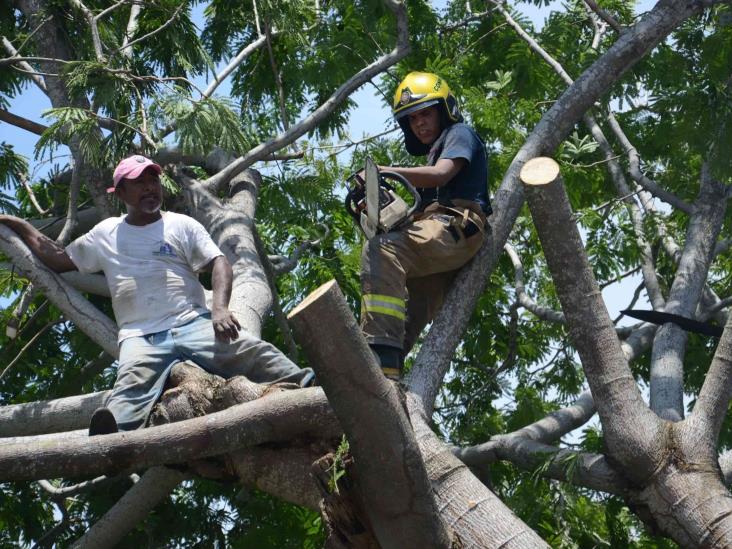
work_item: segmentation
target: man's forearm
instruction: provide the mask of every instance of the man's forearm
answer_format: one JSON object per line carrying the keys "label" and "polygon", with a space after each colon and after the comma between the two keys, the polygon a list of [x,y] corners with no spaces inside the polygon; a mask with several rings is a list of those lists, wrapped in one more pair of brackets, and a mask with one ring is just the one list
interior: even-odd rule
{"label": "man's forearm", "polygon": [[213,309],[224,309],[228,308],[229,302],[231,297],[233,278],[233,271],[227,259],[223,256],[219,256],[213,260],[212,277],[212,293],[213,291],[212,306]]}
{"label": "man's forearm", "polygon": [[412,185],[421,188],[434,188],[439,187],[447,183],[458,173],[465,161],[464,159],[440,159],[435,165],[431,166],[405,167],[379,166],[380,171],[392,171],[407,178]]}
{"label": "man's forearm", "polygon": [[11,229],[18,234],[18,235],[30,249],[44,264],[56,272],[63,272],[74,270],[75,266],[66,253],[63,247],[56,242],[39,231],[25,220],[11,216],[1,215],[0,222]]}

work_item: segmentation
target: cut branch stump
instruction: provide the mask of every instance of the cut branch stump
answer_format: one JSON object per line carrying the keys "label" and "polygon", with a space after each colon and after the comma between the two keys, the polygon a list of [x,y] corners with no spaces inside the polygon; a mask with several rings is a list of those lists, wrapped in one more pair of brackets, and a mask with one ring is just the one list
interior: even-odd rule
{"label": "cut branch stump", "polygon": [[336,282],[330,281],[316,290],[289,314],[289,318],[299,342],[302,346],[348,439],[354,460],[355,490],[361,500],[361,506],[368,514],[368,520],[380,545],[385,548],[422,547],[451,547],[451,534],[438,512],[424,465],[399,389],[384,377]]}

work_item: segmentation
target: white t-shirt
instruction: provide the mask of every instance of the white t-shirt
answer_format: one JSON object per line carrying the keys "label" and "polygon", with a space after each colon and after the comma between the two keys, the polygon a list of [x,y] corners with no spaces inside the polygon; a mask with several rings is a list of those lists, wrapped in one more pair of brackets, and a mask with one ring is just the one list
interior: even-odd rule
{"label": "white t-shirt", "polygon": [[66,252],[81,273],[89,273],[103,271],[110,289],[115,316],[120,329],[118,340],[163,331],[185,323],[206,312],[204,289],[195,274],[216,257],[223,255],[201,224],[188,216],[171,212],[162,212],[162,218],[152,224],[137,226],[125,222],[125,216],[105,219],[66,247]]}

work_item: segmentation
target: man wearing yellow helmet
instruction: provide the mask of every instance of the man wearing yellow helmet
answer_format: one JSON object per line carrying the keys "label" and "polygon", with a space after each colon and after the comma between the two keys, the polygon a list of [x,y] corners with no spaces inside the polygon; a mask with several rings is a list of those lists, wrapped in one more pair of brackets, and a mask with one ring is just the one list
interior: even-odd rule
{"label": "man wearing yellow helmet", "polygon": [[415,214],[412,221],[396,230],[373,237],[363,247],[361,262],[362,308],[361,327],[385,374],[392,379],[399,379],[404,356],[408,353],[422,329],[433,317],[443,302],[444,296],[456,273],[480,249],[487,225],[486,217],[491,212],[487,189],[487,161],[484,143],[474,130],[464,123],[455,98],[444,80],[432,73],[412,72],[398,86],[394,97],[393,113],[404,134],[406,151],[415,156],[427,155],[427,165],[418,167],[383,166],[379,169],[395,172],[407,178],[418,190],[422,199],[421,211]]}

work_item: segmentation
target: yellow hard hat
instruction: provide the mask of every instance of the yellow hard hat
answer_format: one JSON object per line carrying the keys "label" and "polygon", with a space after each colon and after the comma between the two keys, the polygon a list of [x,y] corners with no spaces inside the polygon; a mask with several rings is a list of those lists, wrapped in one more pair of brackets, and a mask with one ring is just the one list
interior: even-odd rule
{"label": "yellow hard hat", "polygon": [[458,109],[457,102],[448,85],[441,77],[433,73],[421,72],[410,72],[397,87],[393,101],[393,115],[397,121],[411,113],[435,105],[442,105],[450,122],[459,122],[462,118]]}

